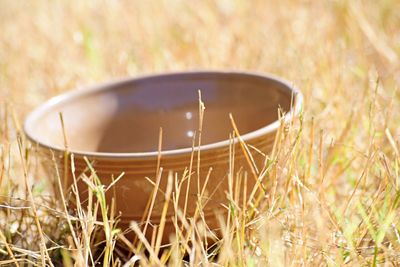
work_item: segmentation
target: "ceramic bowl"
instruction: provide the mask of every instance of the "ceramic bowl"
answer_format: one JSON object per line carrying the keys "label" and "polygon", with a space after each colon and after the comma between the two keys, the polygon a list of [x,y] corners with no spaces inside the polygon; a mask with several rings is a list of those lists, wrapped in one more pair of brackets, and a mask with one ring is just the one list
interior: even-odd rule
{"label": "ceramic bowl", "polygon": [[[144,177],[156,181],[160,126],[162,130],[162,147],[160,165],[163,169],[160,186],[151,215],[151,226],[159,224],[164,202],[169,170],[175,173],[179,182],[184,179],[178,203],[181,210],[186,207],[186,216],[192,216],[195,212],[198,197],[211,166],[212,170],[202,197],[207,200],[203,210],[206,221],[216,226],[214,214],[218,210],[224,210],[223,205],[227,203],[226,193],[229,189],[228,175],[232,170],[229,163],[233,151],[229,146],[233,142],[235,163],[233,172],[252,173],[242,150],[238,145],[238,138],[230,140],[233,129],[229,114],[232,114],[243,141],[255,147],[263,153],[268,154],[272,148],[276,132],[280,124],[278,120],[278,108],[286,113],[284,120],[288,121],[294,118],[300,111],[302,100],[301,94],[287,82],[269,75],[241,72],[211,72],[184,72],[125,79],[81,90],[77,90],[55,97],[32,112],[27,118],[25,124],[25,132],[27,136],[49,160],[54,153],[61,170],[65,150],[64,137],[59,114],[62,113],[69,152],[74,154],[76,175],[87,172],[87,164],[82,157],[87,157],[92,163],[103,184],[108,185],[124,171],[124,176],[113,186],[116,193],[116,209],[120,214],[120,226],[125,230],[131,220],[141,222],[145,210],[155,186]],[[193,148],[193,139],[199,132],[199,90],[205,107],[201,136],[201,147],[196,140]],[[167,216],[165,239],[174,232],[171,217],[175,211],[171,203]],[[253,150],[249,150],[252,154],[258,171],[263,168],[265,158]],[[87,185],[79,183],[82,202],[87,195]],[[71,172],[62,177],[67,184],[72,184]],[[247,180],[247,188],[252,188],[256,180],[249,176]],[[200,164],[197,164],[197,154],[200,149]],[[187,176],[189,167],[192,166],[190,180]],[[184,195],[188,187],[188,201]],[[111,193],[107,193],[108,201],[111,197]],[[232,181],[237,181],[236,174]],[[47,166],[54,166],[48,162]],[[151,229],[145,234],[149,235]]]}

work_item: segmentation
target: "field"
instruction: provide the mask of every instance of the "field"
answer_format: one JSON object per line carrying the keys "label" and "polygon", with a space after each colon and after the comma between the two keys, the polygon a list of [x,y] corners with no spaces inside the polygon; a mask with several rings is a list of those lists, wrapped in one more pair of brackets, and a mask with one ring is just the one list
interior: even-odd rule
{"label": "field", "polygon": [[[79,266],[98,264],[106,266],[154,265],[293,266],[400,266],[400,92],[400,1],[336,0],[325,1],[297,0],[139,1],[22,1],[0,0],[0,265],[23,266]],[[287,127],[279,140],[277,152],[271,156],[271,167],[265,179],[268,192],[253,208],[232,203],[232,214],[227,218],[223,238],[210,248],[205,247],[204,238],[195,236],[159,253],[160,248],[150,242],[130,243],[105,223],[93,223],[95,210],[76,214],[81,207],[69,206],[70,213],[48,192],[48,178],[43,178],[36,170],[35,158],[30,155],[32,145],[23,137],[22,127],[25,116],[34,108],[52,96],[77,88],[122,77],[161,72],[198,69],[249,70],[276,74],[290,81],[303,92],[305,100],[303,113],[293,125]],[[98,243],[96,237],[105,232],[108,240]],[[97,229],[92,234],[82,230],[84,225]]]}

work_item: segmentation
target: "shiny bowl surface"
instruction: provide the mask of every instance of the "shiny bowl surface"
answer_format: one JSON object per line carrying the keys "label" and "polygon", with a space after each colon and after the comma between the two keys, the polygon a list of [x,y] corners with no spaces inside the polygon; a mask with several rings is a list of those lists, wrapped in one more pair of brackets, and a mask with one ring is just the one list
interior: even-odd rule
{"label": "shiny bowl surface", "polygon": [[[229,189],[228,176],[230,169],[229,160],[234,150],[234,171],[252,172],[238,143],[238,138],[230,140],[233,129],[229,114],[233,117],[241,136],[242,140],[266,154],[271,151],[276,132],[280,125],[278,118],[278,109],[285,113],[284,120],[289,121],[299,114],[302,104],[302,94],[287,82],[273,76],[246,72],[232,72],[211,71],[207,72],[186,72],[155,75],[137,78],[130,78],[71,92],[55,97],[36,109],[27,117],[24,128],[26,134],[49,162],[54,154],[61,169],[66,148],[60,117],[61,112],[64,121],[67,150],[74,155],[75,175],[87,172],[87,164],[82,157],[87,157],[94,165],[95,169],[103,184],[107,185],[124,171],[124,177],[113,186],[116,196],[116,210],[121,213],[121,227],[125,229],[131,220],[140,221],[155,186],[144,177],[156,181],[157,159],[160,153],[163,171],[160,183],[160,192],[165,192],[167,185],[167,177],[170,170],[177,174],[178,180],[184,179],[178,202],[181,209],[186,208],[186,216],[194,215],[199,193],[204,185],[209,169],[213,168],[204,191],[205,204],[203,211],[210,225],[216,225],[214,213],[227,203],[226,193]],[[165,197],[162,193],[158,192],[151,216],[152,225],[157,225],[160,219]],[[199,128],[199,91],[205,108],[201,132],[201,146],[198,145]],[[256,164],[256,172],[262,170],[266,158],[254,150],[250,150]],[[87,196],[87,186],[80,181],[79,185],[81,200]],[[174,233],[172,221],[167,220],[165,236]],[[162,128],[162,151],[158,151],[160,128]],[[68,185],[72,184],[72,176],[70,172],[64,179]],[[252,189],[256,180],[249,177],[247,187]],[[174,211],[172,203],[168,212],[169,219]],[[197,162],[197,152],[201,150],[199,169]],[[191,165],[191,180],[186,176]],[[187,200],[185,194],[187,186],[189,194]],[[111,199],[110,192],[106,198]],[[45,162],[45,165],[54,166]]]}

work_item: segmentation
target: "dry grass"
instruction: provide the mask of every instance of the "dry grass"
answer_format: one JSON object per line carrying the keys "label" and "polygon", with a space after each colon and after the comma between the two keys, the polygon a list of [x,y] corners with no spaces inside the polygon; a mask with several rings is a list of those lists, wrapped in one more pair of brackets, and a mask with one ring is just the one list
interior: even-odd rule
{"label": "dry grass", "polygon": [[[317,265],[379,265],[396,266],[400,264],[399,179],[400,98],[398,90],[400,81],[400,2],[395,0],[369,1],[297,1],[293,0],[271,1],[256,0],[208,1],[81,1],[73,3],[60,1],[0,1],[0,264],[25,266],[34,265],[90,265],[96,263],[121,266],[126,262],[153,265],[165,264],[180,265],[183,259],[189,265]],[[74,87],[122,76],[171,70],[182,70],[199,68],[246,69],[273,73],[286,77],[302,90],[305,96],[305,109],[302,118],[294,125],[283,129],[263,181],[269,194],[261,194],[245,205],[235,202],[231,195],[231,215],[221,219],[225,237],[215,247],[207,248],[201,228],[186,220],[187,228],[194,228],[188,242],[182,237],[169,250],[159,253],[159,241],[140,238],[137,244],[123,242],[116,231],[113,218],[104,213],[104,193],[95,176],[88,180],[93,192],[91,207],[87,212],[79,204],[69,209],[76,211],[67,215],[46,189],[48,185],[38,171],[35,157],[30,156],[30,146],[21,137],[21,122],[27,112],[50,97]],[[98,244],[95,237],[105,230],[106,242]],[[103,211],[103,222],[95,222],[96,213]],[[124,243],[131,252],[123,251],[118,242]],[[58,188],[58,180],[56,176],[51,186]],[[141,231],[134,223],[132,230]]]}

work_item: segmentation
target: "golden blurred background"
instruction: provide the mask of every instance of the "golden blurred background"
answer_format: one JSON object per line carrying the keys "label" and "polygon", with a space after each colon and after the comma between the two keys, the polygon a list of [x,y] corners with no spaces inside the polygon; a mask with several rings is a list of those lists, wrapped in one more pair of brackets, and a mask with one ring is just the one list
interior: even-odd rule
{"label": "golden blurred background", "polygon": [[177,70],[210,69],[221,69],[250,70],[274,73],[286,78],[302,89],[306,96],[306,108],[323,121],[334,116],[344,117],[360,100],[365,82],[379,76],[391,88],[399,85],[400,21],[400,2],[394,0],[374,1],[336,1],[253,0],[185,1],[181,0],[157,1],[123,1],[117,0],[87,1],[14,1],[0,0],[0,99],[14,104],[17,111],[23,115],[29,110],[51,97],[64,91],[120,77]]}

